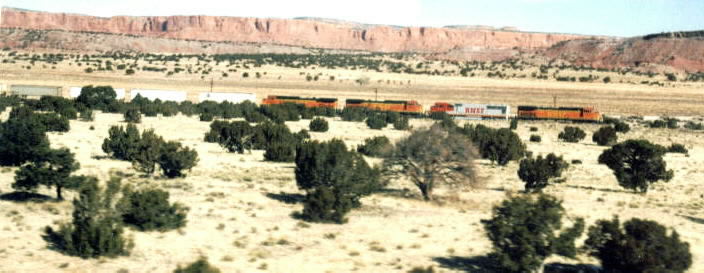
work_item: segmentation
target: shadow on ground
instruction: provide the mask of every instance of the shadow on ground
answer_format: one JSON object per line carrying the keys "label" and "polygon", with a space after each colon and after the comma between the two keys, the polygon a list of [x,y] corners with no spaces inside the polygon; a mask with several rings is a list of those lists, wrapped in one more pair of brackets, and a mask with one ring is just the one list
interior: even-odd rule
{"label": "shadow on ground", "polygon": [[679,215],[679,216],[684,218],[695,223],[700,224],[704,224],[704,218],[700,218],[684,215]]}
{"label": "shadow on ground", "polygon": [[[503,271],[495,265],[495,264],[488,256],[461,257],[454,256],[449,257],[437,257],[433,258],[433,261],[437,262],[440,266],[442,268],[473,273],[502,273]],[[543,273],[600,273],[602,272],[599,267],[587,264],[579,264],[575,265],[571,264],[552,263],[545,265]]]}
{"label": "shadow on ground", "polygon": [[28,202],[40,203],[54,200],[53,198],[46,195],[30,192],[15,191],[17,192],[6,193],[0,195],[0,200],[4,201],[19,202],[21,203]]}
{"label": "shadow on ground", "polygon": [[275,200],[288,204],[296,204],[301,203],[305,200],[305,196],[302,194],[281,192],[277,194],[273,193],[267,193],[266,196],[267,197],[271,199]]}

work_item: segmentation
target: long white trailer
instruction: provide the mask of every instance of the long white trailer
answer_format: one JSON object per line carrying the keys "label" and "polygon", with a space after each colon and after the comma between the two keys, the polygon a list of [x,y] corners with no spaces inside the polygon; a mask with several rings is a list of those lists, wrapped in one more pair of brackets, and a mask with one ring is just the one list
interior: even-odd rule
{"label": "long white trailer", "polygon": [[201,92],[199,95],[199,102],[208,101],[212,101],[220,103],[225,101],[233,103],[241,103],[245,101],[249,101],[255,103],[256,101],[256,94],[252,93],[243,93],[213,92]]}
{"label": "long white trailer", "polygon": [[10,85],[10,93],[14,95],[35,97],[44,96],[61,96],[62,87],[54,86],[25,85]]}
{"label": "long white trailer", "polygon": [[[70,98],[77,98],[81,93],[82,87],[70,87],[69,90],[69,94]],[[116,99],[121,100],[125,98],[126,90],[123,88],[114,88],[114,90],[116,94]]]}
{"label": "long white trailer", "polygon": [[138,94],[142,97],[153,101],[157,99],[164,101],[184,102],[187,98],[187,92],[183,91],[171,90],[162,90],[140,89],[132,89],[130,93],[130,99],[134,99]]}

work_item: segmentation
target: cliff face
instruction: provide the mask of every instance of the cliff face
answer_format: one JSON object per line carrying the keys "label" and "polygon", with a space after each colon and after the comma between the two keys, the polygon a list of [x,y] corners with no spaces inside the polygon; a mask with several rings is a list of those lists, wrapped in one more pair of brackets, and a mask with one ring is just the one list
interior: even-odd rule
{"label": "cliff face", "polygon": [[637,38],[626,39],[589,39],[570,41],[560,43],[546,50],[544,54],[549,58],[566,60],[579,65],[586,65],[603,68],[626,67],[640,67],[645,68],[654,65],[668,66],[677,69],[691,72],[704,71],[704,38],[668,38],[664,37],[651,39]]}
{"label": "cliff face", "polygon": [[117,34],[125,34],[157,38],[164,38],[245,43],[274,44],[316,48],[358,50],[381,52],[405,52],[438,53],[456,49],[471,48],[494,49],[509,49],[513,48],[530,49],[546,48],[562,41],[584,38],[585,36],[541,33],[526,33],[511,31],[472,29],[440,28],[421,28],[417,27],[401,28],[386,26],[374,26],[363,28],[354,25],[308,20],[267,19],[203,16],[135,17],[122,16],[106,18],[70,14],[37,12],[5,8],[2,11],[0,27],[47,30],[53,29],[80,32],[101,32]]}

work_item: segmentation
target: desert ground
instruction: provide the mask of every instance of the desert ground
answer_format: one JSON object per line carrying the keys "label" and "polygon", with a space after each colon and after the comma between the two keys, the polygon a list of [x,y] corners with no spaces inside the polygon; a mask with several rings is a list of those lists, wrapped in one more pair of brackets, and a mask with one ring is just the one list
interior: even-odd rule
{"label": "desert ground", "polygon": [[[440,272],[484,272],[472,257],[484,257],[491,247],[480,221],[490,217],[491,208],[509,195],[519,192],[524,188],[516,173],[518,164],[514,162],[505,167],[494,166],[483,160],[478,161],[480,179],[486,182],[486,188],[438,189],[435,202],[423,202],[416,188],[407,181],[394,181],[389,191],[364,198],[362,208],[348,214],[349,222],[343,225],[306,223],[292,218],[290,214],[302,210],[302,204],[295,202],[297,191],[293,164],[263,162],[263,151],[255,151],[241,155],[230,153],[216,144],[203,142],[203,137],[209,128],[209,122],[201,122],[195,117],[144,117],[139,129],[152,128],[167,140],[177,140],[197,150],[200,160],[187,178],[171,180],[142,177],[126,162],[102,158],[101,144],[111,125],[124,124],[121,114],[98,114],[93,122],[71,121],[70,133],[49,133],[52,147],[68,147],[82,165],[79,174],[94,175],[105,181],[112,175],[123,177],[123,183],[156,184],[169,190],[172,201],[181,202],[190,208],[187,227],[164,233],[127,231],[137,244],[129,257],[85,259],[67,256],[49,249],[41,236],[43,227],[71,219],[73,193],[69,192],[66,201],[27,202],[21,203],[0,199],[0,261],[0,272],[172,272],[175,268],[205,256],[224,272],[405,272],[416,266],[433,266]],[[557,153],[567,160],[581,159],[583,164],[571,165],[564,175],[566,182],[548,187],[545,191],[562,199],[569,218],[584,217],[588,225],[599,219],[640,217],[657,221],[680,232],[682,240],[690,243],[694,260],[689,272],[704,272],[704,240],[701,235],[704,227],[704,191],[699,182],[704,180],[704,139],[701,133],[680,129],[652,129],[633,124],[631,132],[620,136],[620,140],[645,138],[659,144],[683,143],[690,151],[689,156],[668,153],[664,159],[675,174],[673,181],[654,185],[647,194],[636,194],[620,188],[610,170],[596,161],[603,148],[585,140],[575,144],[558,141],[557,134],[568,124],[553,122],[520,122],[517,131],[530,150],[537,154]],[[326,133],[311,133],[313,139],[325,140],[335,138],[343,139],[349,146],[356,146],[366,138],[383,134],[396,141],[409,133],[391,129],[369,130],[365,124],[330,119],[330,130]],[[0,172],[0,195],[10,192],[15,168],[2,168]],[[576,260],[550,258],[547,262],[598,264],[596,260],[581,256]],[[307,128],[308,120],[287,123],[293,132]],[[508,127],[508,121],[467,121],[480,122],[493,127]],[[590,136],[600,125],[579,124]],[[431,125],[431,120],[411,120],[415,128]],[[528,142],[530,134],[542,135],[542,143]],[[52,191],[42,189],[40,193],[54,196]],[[539,132],[530,132],[529,127],[537,127]],[[380,160],[369,158],[370,162],[378,164]]]}

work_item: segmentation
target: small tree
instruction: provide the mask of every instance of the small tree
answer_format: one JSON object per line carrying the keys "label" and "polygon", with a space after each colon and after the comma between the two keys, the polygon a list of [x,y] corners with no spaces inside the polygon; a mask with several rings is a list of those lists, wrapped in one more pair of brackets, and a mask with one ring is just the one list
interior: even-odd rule
{"label": "small tree", "polygon": [[72,177],[71,173],[79,169],[80,165],[74,160],[74,156],[67,148],[62,149],[50,149],[44,152],[42,156],[37,158],[30,163],[21,167],[16,173],[15,181],[11,186],[17,190],[34,190],[40,185],[48,187],[55,187],[57,199],[63,200],[62,189],[74,189],[78,188],[83,180],[83,177]]}
{"label": "small tree", "polygon": [[510,125],[509,129],[514,130],[516,130],[518,126],[518,120],[514,118],[515,119],[511,119],[510,124]]}
{"label": "small tree", "polygon": [[307,191],[302,218],[312,221],[343,223],[345,214],[352,208],[360,206],[360,197],[370,194],[383,186],[380,182],[380,173],[378,169],[370,167],[361,155],[353,151],[349,151],[342,140],[334,140],[327,142],[308,141],[303,143],[296,149],[296,167],[295,172],[297,185],[299,189]]}
{"label": "small tree", "polygon": [[124,120],[129,123],[140,123],[141,121],[141,114],[139,110],[137,109],[128,109],[124,114]]}
{"label": "small tree", "polygon": [[666,228],[656,222],[634,218],[624,223],[622,229],[618,217],[610,221],[604,220],[597,221],[594,226],[589,228],[588,237],[584,244],[588,254],[600,260],[602,266],[607,272],[622,273],[630,272],[635,273],[660,272],[683,273],[693,264],[689,244],[680,240],[678,232],[674,231],[668,237]]}
{"label": "small tree", "polygon": [[667,181],[671,180],[674,174],[672,170],[667,170],[665,161],[661,158],[665,153],[665,149],[661,146],[653,144],[646,140],[629,140],[620,143],[605,151],[600,155],[598,160],[600,164],[605,164],[613,171],[620,185],[625,188],[645,193],[648,189],[649,184],[661,180]]}
{"label": "small tree", "polygon": [[616,131],[617,132],[622,133],[626,133],[630,131],[630,126],[626,123],[621,121],[617,121],[619,122],[614,123],[614,128]]}
{"label": "small tree", "polygon": [[174,269],[174,273],[220,273],[221,271],[217,268],[213,266],[208,263],[207,258],[203,257],[201,257],[196,261],[187,266],[188,267],[183,268],[182,269],[180,265],[175,271]]}
{"label": "small tree", "polygon": [[376,113],[369,116],[366,121],[367,126],[371,129],[379,130],[385,128],[387,125],[386,119],[384,115],[380,113]]}
{"label": "small tree", "polygon": [[445,183],[456,186],[463,185],[478,186],[478,181],[475,176],[476,172],[474,162],[478,157],[477,153],[472,144],[463,136],[456,134],[451,134],[436,125],[430,128],[413,132],[409,137],[398,142],[392,154],[384,159],[384,173],[391,177],[404,176],[410,178],[419,189],[423,197],[427,201],[432,200],[432,193],[436,183]]}
{"label": "small tree", "polygon": [[163,145],[160,157],[159,156],[158,163],[164,176],[170,178],[183,177],[185,176],[184,171],[188,171],[195,167],[199,160],[198,157],[198,153],[194,150],[188,147],[182,147],[181,143],[172,141],[169,141]]}
{"label": "small tree", "polygon": [[470,125],[466,125],[461,131],[471,139],[478,147],[482,157],[488,159],[492,162],[503,166],[504,165],[513,160],[518,160],[524,157],[526,151],[526,147],[517,134],[508,128],[494,129],[489,128],[482,125],[478,125],[474,127]]}
{"label": "small tree", "polygon": [[501,269],[501,272],[541,272],[544,260],[551,255],[555,254],[572,258],[576,256],[576,249],[574,243],[575,239],[580,236],[584,228],[584,220],[578,217],[572,227],[562,231],[562,219],[564,215],[564,210],[560,201],[551,196],[541,194],[537,196],[530,195],[514,197],[504,201],[498,206],[494,207],[491,219],[481,221],[493,246],[490,256]]}
{"label": "small tree", "polygon": [[682,144],[676,143],[674,143],[667,147],[667,152],[670,153],[677,153],[688,154],[688,149]]}
{"label": "small tree", "polygon": [[566,126],[563,131],[559,133],[558,138],[562,140],[567,142],[576,143],[580,141],[586,137],[586,133],[580,128],[576,127]]}
{"label": "small tree", "polygon": [[607,146],[615,144],[617,142],[618,138],[616,131],[613,127],[609,126],[604,126],[606,127],[602,127],[593,134],[592,139],[594,142],[601,146]]}
{"label": "small tree", "polygon": [[358,152],[368,156],[375,157],[384,157],[390,155],[393,151],[394,147],[390,141],[386,136],[376,136],[378,137],[369,138],[365,139],[364,143],[356,148]]}
{"label": "small tree", "polygon": [[169,193],[163,190],[155,188],[151,188],[135,189],[131,187],[125,187],[122,192],[123,196],[117,205],[118,210],[122,216],[124,223],[131,225],[142,231],[150,231],[152,230],[165,231],[182,227],[186,225],[186,216],[188,209],[179,203],[169,204]]}
{"label": "small tree", "polygon": [[114,257],[121,255],[129,255],[129,251],[133,246],[131,239],[124,238],[121,218],[114,206],[115,195],[120,191],[120,179],[111,179],[107,184],[107,189],[101,190],[98,186],[97,179],[87,179],[81,188],[79,198],[73,200],[74,209],[72,222],[60,224],[57,231],[47,225],[44,238],[50,243],[50,247],[70,255],[85,258],[96,258],[101,256]]}
{"label": "small tree", "polygon": [[536,134],[532,135],[531,135],[529,139],[530,142],[535,142],[540,143],[541,141],[541,136],[539,135],[534,135]]}
{"label": "small tree", "polygon": [[84,86],[81,90],[80,95],[76,99],[76,103],[81,104],[88,109],[97,109],[106,112],[112,112],[115,108],[116,103],[117,105],[117,99],[116,101],[117,94],[111,86]]}
{"label": "small tree", "polygon": [[0,125],[0,165],[5,166],[19,166],[24,163],[36,159],[42,155],[44,151],[49,150],[49,142],[44,125],[34,119],[10,119]]}
{"label": "small tree", "polygon": [[394,123],[393,122],[394,129],[399,130],[408,130],[409,128],[409,119],[406,117],[402,116],[397,119],[396,119]]}
{"label": "small tree", "polygon": [[159,160],[162,154],[162,150],[165,143],[162,137],[157,135],[152,129],[143,131],[141,138],[136,147],[136,151],[132,160],[133,165],[137,170],[149,175],[153,174],[156,168],[156,164]]}
{"label": "small tree", "polygon": [[109,136],[104,141],[102,145],[102,150],[111,157],[122,160],[132,161],[136,154],[137,153],[138,143],[141,142],[141,137],[138,130],[134,124],[129,124],[125,127],[119,126],[112,126],[109,130]]}
{"label": "small tree", "polygon": [[81,110],[79,117],[80,120],[83,121],[94,121],[95,116],[92,109],[86,109],[82,111]]}
{"label": "small tree", "polygon": [[296,143],[284,142],[277,142],[275,143],[269,144],[265,150],[264,158],[266,161],[279,162],[293,162],[295,158]]}
{"label": "small tree", "polygon": [[526,158],[521,161],[518,173],[519,178],[525,182],[525,192],[538,192],[547,186],[550,179],[559,177],[562,175],[562,171],[568,167],[568,163],[564,161],[562,157],[558,157],[554,153],[550,153],[544,159],[541,155],[536,158]]}
{"label": "small tree", "polygon": [[327,132],[329,128],[328,123],[325,119],[319,118],[315,118],[310,122],[309,127],[310,131],[315,132]]}

